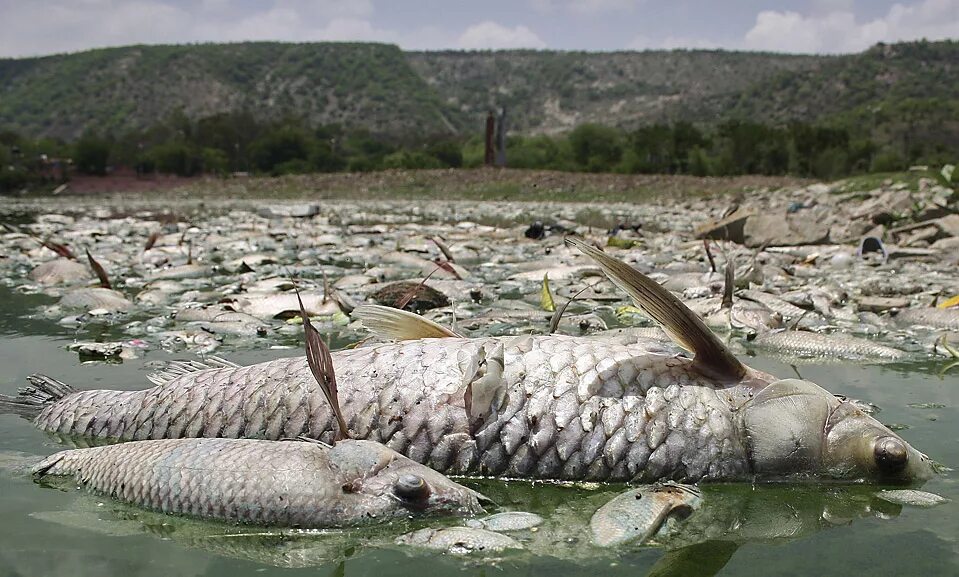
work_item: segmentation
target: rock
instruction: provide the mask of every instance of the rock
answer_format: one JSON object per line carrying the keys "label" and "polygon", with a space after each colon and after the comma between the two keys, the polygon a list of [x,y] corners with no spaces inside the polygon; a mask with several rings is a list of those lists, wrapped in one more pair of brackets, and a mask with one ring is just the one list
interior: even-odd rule
{"label": "rock", "polygon": [[762,214],[752,216],[747,219],[744,226],[744,244],[749,247],[770,246],[791,246],[823,244],[829,241],[829,227],[820,221],[809,215]]}
{"label": "rock", "polygon": [[893,245],[887,245],[888,255],[888,259],[908,259],[933,260],[937,259],[940,254],[937,250],[926,248],[917,248],[901,247]]}
{"label": "rock", "polygon": [[953,237],[959,237],[959,214],[951,214],[932,221],[931,224],[935,224],[944,234]]}
{"label": "rock", "polygon": [[418,312],[448,306],[450,302],[449,298],[441,292],[427,285],[412,281],[400,281],[387,284],[372,294],[372,298],[378,303],[385,306],[397,306],[398,302],[412,295],[412,297],[403,308]]}
{"label": "rock", "polygon": [[876,224],[889,224],[907,213],[913,207],[910,191],[899,188],[900,189],[887,190],[871,200],[865,202],[857,209],[852,212],[851,217],[855,219],[865,218]]}
{"label": "rock", "polygon": [[934,242],[930,247],[932,249],[944,252],[959,251],[959,236],[951,237],[941,239]]}
{"label": "rock", "polygon": [[910,306],[910,300],[906,298],[870,297],[862,297],[858,303],[858,310],[878,313],[893,309],[902,309]]}
{"label": "rock", "polygon": [[695,230],[696,239],[728,240],[740,244],[744,243],[744,226],[748,219],[755,215],[755,211],[748,209],[738,209],[732,214],[719,220],[710,221],[700,225]]}
{"label": "rock", "polygon": [[76,342],[71,344],[67,347],[69,351],[77,352],[81,359],[98,359],[119,358],[124,349],[121,342],[109,342],[105,343],[91,342]]}
{"label": "rock", "polygon": [[899,241],[902,246],[928,246],[928,243],[935,240],[940,233],[940,230],[934,226],[928,226],[916,229],[915,229]]}
{"label": "rock", "polygon": [[949,214],[949,210],[945,207],[934,204],[927,204],[912,217],[917,222],[925,222],[943,217]]}
{"label": "rock", "polygon": [[862,236],[869,237],[873,237],[877,238],[881,240],[885,240],[887,232],[885,226],[880,224],[873,227],[865,232]]}
{"label": "rock", "polygon": [[310,218],[320,214],[320,205],[313,203],[305,203],[307,204],[284,205],[265,207],[261,209],[260,214],[267,218],[281,218],[285,217],[302,218]]}

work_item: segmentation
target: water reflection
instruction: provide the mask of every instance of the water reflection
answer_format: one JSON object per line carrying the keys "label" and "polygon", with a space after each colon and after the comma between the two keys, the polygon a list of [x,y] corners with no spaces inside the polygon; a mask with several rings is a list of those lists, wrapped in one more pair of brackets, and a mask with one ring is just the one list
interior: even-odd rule
{"label": "water reflection", "polygon": [[[893,523],[903,508],[876,498],[876,487],[789,485],[756,487],[740,484],[703,486],[704,502],[700,509],[644,547],[600,548],[590,545],[588,525],[593,511],[617,493],[614,487],[592,488],[484,480],[470,483],[511,509],[521,504],[547,518],[540,528],[510,534],[524,545],[524,550],[494,556],[475,554],[461,561],[467,566],[498,565],[503,571],[512,572],[562,562],[575,572],[590,566],[607,566],[612,574],[702,577],[716,575],[733,559],[744,544],[780,544],[802,539],[836,527],[849,527],[867,518]],[[420,564],[439,555],[435,552],[399,547],[393,543],[397,536],[423,526],[424,521],[395,523],[385,526],[347,530],[313,531],[268,530],[206,522],[150,512],[81,494],[60,509],[31,513],[33,519],[113,538],[146,535],[230,559],[283,568],[320,567],[347,574],[345,562],[370,555],[400,553],[405,563]]]}

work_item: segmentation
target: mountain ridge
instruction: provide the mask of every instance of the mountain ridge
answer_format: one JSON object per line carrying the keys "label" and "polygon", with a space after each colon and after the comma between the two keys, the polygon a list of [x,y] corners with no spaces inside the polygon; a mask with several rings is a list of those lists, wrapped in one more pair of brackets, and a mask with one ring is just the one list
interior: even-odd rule
{"label": "mountain ridge", "polygon": [[688,121],[707,126],[738,118],[778,124],[792,121],[861,124],[866,121],[895,123],[901,108],[911,106],[929,127],[942,123],[945,142],[959,141],[959,128],[949,116],[959,105],[959,41],[917,42],[878,45],[851,55],[800,55],[712,50],[586,52],[537,50],[404,52],[394,45],[370,43],[291,43],[261,42],[179,45],[138,45],[30,58],[0,59],[0,126],[35,137],[74,139],[89,130],[117,133],[143,130],[180,111],[190,119],[243,110],[263,119],[298,118],[313,126],[334,124],[394,137],[467,136],[481,132],[486,110],[505,106],[513,133],[550,134],[565,132],[583,123],[604,124],[627,130],[654,123]]}

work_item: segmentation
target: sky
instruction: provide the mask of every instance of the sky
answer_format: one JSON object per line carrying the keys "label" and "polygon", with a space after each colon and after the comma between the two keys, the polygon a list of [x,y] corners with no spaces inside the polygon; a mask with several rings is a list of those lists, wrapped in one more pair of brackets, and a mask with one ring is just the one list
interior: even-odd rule
{"label": "sky", "polygon": [[594,51],[690,48],[714,48],[802,53],[844,53],[860,51],[876,43],[921,39],[959,39],[959,0],[667,0],[124,0],[0,0],[0,57],[17,57],[76,51],[98,47],[123,45],[270,40],[297,42],[316,41],[370,41],[394,43],[408,50],[533,48]]}

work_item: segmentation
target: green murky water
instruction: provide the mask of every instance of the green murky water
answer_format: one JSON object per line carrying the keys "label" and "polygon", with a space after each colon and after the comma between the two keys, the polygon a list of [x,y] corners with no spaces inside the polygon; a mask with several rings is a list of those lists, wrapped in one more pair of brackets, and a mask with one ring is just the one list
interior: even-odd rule
{"label": "green murky water", "polygon": [[[549,543],[537,551],[501,555],[493,559],[472,559],[389,546],[391,538],[409,526],[331,535],[237,534],[236,528],[145,513],[78,493],[45,488],[7,471],[0,474],[0,575],[119,576],[194,575],[234,577],[276,572],[316,575],[588,575],[791,575],[950,576],[959,574],[959,492],[953,472],[929,482],[923,489],[951,498],[953,502],[931,509],[894,506],[874,499],[875,487],[811,486],[750,487],[745,485],[707,487],[705,508],[689,520],[690,532],[668,548],[647,547],[609,553],[588,546],[584,528],[592,511],[621,487],[563,487],[487,481],[473,483],[507,508],[531,510],[552,519],[534,538]],[[871,401],[882,408],[879,420],[907,427],[901,434],[915,446],[949,467],[959,462],[959,370],[938,377],[941,364],[889,366],[829,365],[800,367],[801,375],[836,392]],[[152,350],[145,357],[115,365],[83,364],[64,347],[75,339],[111,338],[111,328],[87,328],[80,333],[48,321],[25,318],[27,313],[50,298],[22,295],[0,288],[0,392],[11,395],[32,372],[48,373],[83,388],[142,389],[153,362],[186,357]],[[0,454],[8,464],[15,452],[46,456],[62,447],[16,416],[0,415]],[[232,360],[246,364],[299,352],[287,350],[220,350]],[[784,376],[793,375],[793,368],[763,357],[749,359],[750,365]]]}

